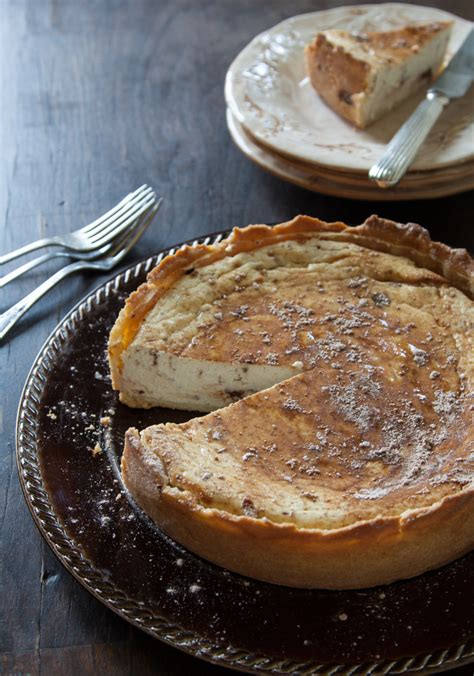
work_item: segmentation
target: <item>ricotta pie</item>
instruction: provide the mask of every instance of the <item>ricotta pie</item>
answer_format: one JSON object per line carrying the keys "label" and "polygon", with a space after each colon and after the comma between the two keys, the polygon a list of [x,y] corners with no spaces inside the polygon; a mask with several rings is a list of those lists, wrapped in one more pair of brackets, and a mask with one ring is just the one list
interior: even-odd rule
{"label": "ricotta pie", "polygon": [[139,506],[170,536],[202,557],[238,573],[282,585],[336,589],[369,587],[416,575],[459,557],[474,546],[474,454],[472,421],[473,363],[472,340],[474,265],[467,252],[432,242],[424,229],[414,224],[402,225],[373,216],[357,228],[301,216],[272,228],[260,225],[234,230],[230,237],[213,246],[186,247],[164,259],[127,301],[110,335],[109,355],[113,380],[123,402],[136,406],[168,406],[211,412],[182,424],[162,424],[127,432],[121,470],[124,483]]}
{"label": "ricotta pie", "polygon": [[312,85],[329,106],[339,114],[360,128],[368,126],[415,92],[423,89],[438,73],[442,65],[451,29],[450,21],[409,26],[396,30],[383,32],[351,33],[343,30],[331,29],[318,33],[312,43],[305,48],[306,65]]}

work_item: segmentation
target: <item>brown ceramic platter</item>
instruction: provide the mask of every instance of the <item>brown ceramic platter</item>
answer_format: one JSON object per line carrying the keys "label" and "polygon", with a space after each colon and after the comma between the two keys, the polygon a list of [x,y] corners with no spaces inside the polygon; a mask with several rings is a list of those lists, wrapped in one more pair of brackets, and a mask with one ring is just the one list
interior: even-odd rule
{"label": "brown ceramic platter", "polygon": [[[126,620],[175,647],[219,665],[250,672],[314,674],[370,674],[435,673],[474,661],[474,552],[441,569],[410,580],[368,590],[347,591],[299,590],[266,584],[236,575],[202,560],[168,538],[129,499],[121,482],[119,467],[124,431],[130,426],[142,427],[153,423],[186,421],[192,414],[162,409],[132,410],[120,404],[111,388],[106,359],[107,335],[127,294],[141,283],[151,268],[167,251],[125,269],[78,304],[58,326],[40,352],[32,368],[20,402],[17,431],[17,461],[24,494],[38,528],[62,563],[90,593]],[[220,240],[222,233],[204,239],[206,243]],[[110,418],[109,425],[100,424],[103,417]]]}

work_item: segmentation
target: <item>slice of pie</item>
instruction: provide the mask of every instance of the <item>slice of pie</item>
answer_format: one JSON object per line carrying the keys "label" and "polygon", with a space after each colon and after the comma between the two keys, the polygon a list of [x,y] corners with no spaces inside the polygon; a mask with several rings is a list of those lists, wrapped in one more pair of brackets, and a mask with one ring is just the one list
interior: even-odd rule
{"label": "slice of pie", "polygon": [[305,50],[306,66],[312,85],[329,106],[340,115],[360,128],[366,127],[381,117],[415,92],[423,90],[439,72],[444,58],[451,28],[451,22],[434,23],[408,26],[398,30],[380,32],[356,33],[335,29],[320,32]]}
{"label": "slice of pie", "polygon": [[172,405],[205,411],[244,398],[185,424],[165,424],[127,432],[122,465],[123,481],[137,503],[173,538],[196,553],[231,570],[266,581],[298,587],[357,588],[392,582],[443,565],[471,549],[474,543],[474,454],[472,423],[472,340],[474,265],[467,253],[432,241],[420,225],[400,225],[374,216],[356,228],[301,216],[275,227],[256,226],[234,231],[230,238],[214,246],[188,247],[165,259],[126,303],[110,336],[110,357],[114,386],[120,390],[122,400],[135,406]]}

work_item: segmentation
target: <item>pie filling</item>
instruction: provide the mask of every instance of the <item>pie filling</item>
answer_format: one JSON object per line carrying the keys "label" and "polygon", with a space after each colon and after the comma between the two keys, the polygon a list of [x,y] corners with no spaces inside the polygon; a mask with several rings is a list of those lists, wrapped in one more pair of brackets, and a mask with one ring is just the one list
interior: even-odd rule
{"label": "pie filling", "polygon": [[291,241],[225,259],[184,276],[150,313],[123,359],[123,381],[127,383],[125,401],[201,410],[215,409],[244,396],[230,406],[180,425],[169,424],[150,427],[139,434],[146,463],[159,463],[164,472],[163,492],[186,495],[200,505],[304,528],[333,529],[380,517],[401,515],[408,510],[429,506],[471,484],[473,475],[472,408],[465,373],[469,368],[467,297],[436,274],[416,266],[412,261],[347,243],[316,238],[302,242]]}
{"label": "pie filling", "polygon": [[424,90],[429,82],[435,77],[441,68],[450,32],[450,23],[445,22],[415,26],[408,26],[400,30],[381,32],[355,33],[334,29],[320,32],[306,50],[306,62],[312,85],[325,100],[339,113],[361,127],[365,127],[396,106],[413,93]]}

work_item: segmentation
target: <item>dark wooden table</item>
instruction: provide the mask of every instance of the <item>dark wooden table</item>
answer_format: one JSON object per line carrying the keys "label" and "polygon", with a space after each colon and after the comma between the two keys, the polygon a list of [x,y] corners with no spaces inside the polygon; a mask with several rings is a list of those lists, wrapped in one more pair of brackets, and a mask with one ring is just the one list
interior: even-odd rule
{"label": "dark wooden table", "polygon": [[[284,183],[253,166],[234,147],[226,130],[223,94],[224,75],[231,60],[253,35],[290,15],[347,3],[316,0],[49,0],[2,0],[0,4],[1,132],[0,195],[2,225],[0,247],[2,253],[42,236],[71,231],[106,210],[128,191],[146,181],[167,199],[156,223],[130,257],[138,259],[171,243],[233,225],[284,220],[300,212],[356,224],[374,211],[399,221],[416,221],[429,228],[433,236],[455,246],[474,248],[472,229],[473,194],[466,194],[430,202],[373,204],[319,196]],[[21,495],[14,458],[15,415],[21,389],[36,353],[59,319],[85,294],[102,280],[97,276],[85,274],[70,278],[44,299],[17,327],[8,343],[1,348],[0,473],[0,673],[13,674],[156,674],[163,675],[228,673],[176,651],[141,633],[104,608],[68,575],[39,536]],[[58,265],[50,264],[1,291],[1,310],[6,308],[46,278]],[[451,0],[448,10],[473,20],[473,0]],[[472,666],[455,672],[472,675]],[[443,7],[443,0],[430,0],[429,4]]]}

